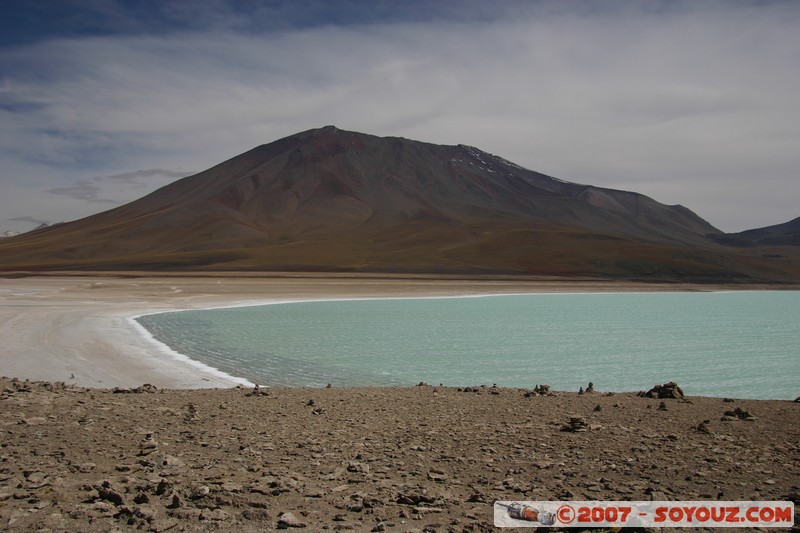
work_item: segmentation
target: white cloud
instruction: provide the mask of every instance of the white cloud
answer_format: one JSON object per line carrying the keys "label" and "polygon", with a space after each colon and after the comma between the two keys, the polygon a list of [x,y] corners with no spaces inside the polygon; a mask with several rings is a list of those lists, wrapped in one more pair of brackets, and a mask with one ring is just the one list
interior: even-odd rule
{"label": "white cloud", "polygon": [[[569,3],[553,3],[486,22],[432,22],[316,28],[263,35],[210,32],[50,41],[0,52],[0,169],[14,167],[17,186],[46,167],[48,177],[35,179],[40,190],[68,188],[90,176],[125,173],[143,167],[203,169],[252,147],[303,130],[328,124],[379,135],[398,135],[436,143],[474,145],[526,166],[567,180],[639,191],[666,203],[683,203],[725,230],[735,231],[796,218],[797,178],[800,126],[800,37],[796,34],[800,12],[798,4],[750,5],[745,3],[681,4],[681,8],[653,10],[650,4],[627,3],[611,12],[568,11]],[[36,215],[35,205],[24,205],[11,216]],[[4,213],[13,205],[0,203]]]}

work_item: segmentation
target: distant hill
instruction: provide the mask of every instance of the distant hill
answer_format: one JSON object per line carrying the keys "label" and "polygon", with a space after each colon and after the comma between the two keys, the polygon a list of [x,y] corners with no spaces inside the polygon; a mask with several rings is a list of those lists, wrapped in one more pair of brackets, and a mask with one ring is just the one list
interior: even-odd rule
{"label": "distant hill", "polygon": [[762,228],[749,230],[738,233],[714,235],[713,240],[725,244],[736,246],[800,246],[800,217],[785,223]]}
{"label": "distant hill", "polygon": [[294,135],[253,149],[198,174],[177,181],[129,204],[83,219],[7,239],[0,243],[0,270],[48,270],[61,269],[329,271],[486,274],[529,274],[675,280],[796,280],[795,256],[730,246],[724,234],[685,207],[664,205],[641,194],[567,182],[522,167],[468,145],[444,146],[393,137],[380,137],[326,127]]}

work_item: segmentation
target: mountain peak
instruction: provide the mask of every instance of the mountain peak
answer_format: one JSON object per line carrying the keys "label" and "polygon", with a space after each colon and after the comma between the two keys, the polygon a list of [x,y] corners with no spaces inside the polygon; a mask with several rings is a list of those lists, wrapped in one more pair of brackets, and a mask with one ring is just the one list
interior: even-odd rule
{"label": "mountain peak", "polygon": [[313,136],[322,135],[326,135],[335,134],[341,131],[340,129],[333,125],[328,125],[317,128],[314,128],[306,132]]}
{"label": "mountain peak", "polygon": [[6,239],[0,245],[0,268],[36,268],[268,270],[494,273],[670,278],[739,275],[706,235],[720,232],[686,208],[667,206],[640,194],[566,182],[528,169],[472,146],[439,145],[396,137],[383,137],[348,131],[329,125],[295,134],[258,147],[193,176],[186,177],[129,204],[81,220]]}

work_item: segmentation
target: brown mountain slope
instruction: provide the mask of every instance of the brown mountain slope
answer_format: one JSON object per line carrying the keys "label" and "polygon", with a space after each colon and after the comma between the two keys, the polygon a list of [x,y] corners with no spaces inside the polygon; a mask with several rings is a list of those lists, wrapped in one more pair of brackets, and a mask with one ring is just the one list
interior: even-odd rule
{"label": "brown mountain slope", "polygon": [[398,138],[383,138],[326,127],[294,135],[254,149],[203,172],[175,182],[132,203],[80,220],[0,241],[1,269],[192,269],[215,270],[310,270],[593,275],[671,279],[792,279],[786,264],[773,264],[753,250],[743,253],[712,242],[706,236],[722,234],[702,219],[682,206],[667,206],[639,194],[565,182],[534,172],[472,147],[435,145]]}

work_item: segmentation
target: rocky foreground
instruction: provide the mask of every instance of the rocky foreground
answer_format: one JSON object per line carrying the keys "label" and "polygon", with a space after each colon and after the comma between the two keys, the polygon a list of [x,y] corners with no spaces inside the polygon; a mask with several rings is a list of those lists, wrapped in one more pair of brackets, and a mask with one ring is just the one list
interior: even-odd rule
{"label": "rocky foreground", "polygon": [[631,393],[554,393],[487,387],[459,389],[424,385],[412,388],[161,390],[146,385],[135,389],[99,390],[1,378],[0,387],[0,529],[11,531],[269,531],[277,529],[380,531],[492,531],[492,503],[496,500],[793,500],[797,506],[800,489],[800,403],[712,398],[650,398]]}

